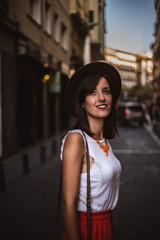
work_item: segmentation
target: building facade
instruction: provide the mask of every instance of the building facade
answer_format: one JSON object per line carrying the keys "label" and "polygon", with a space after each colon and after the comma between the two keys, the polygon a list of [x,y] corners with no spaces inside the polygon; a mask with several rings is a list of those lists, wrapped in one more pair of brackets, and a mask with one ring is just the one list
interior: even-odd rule
{"label": "building facade", "polygon": [[156,18],[154,35],[155,37],[155,41],[152,45],[153,53],[153,83],[154,93],[152,101],[152,115],[153,129],[159,138],[160,136],[160,0],[155,0],[155,6]]}
{"label": "building facade", "polygon": [[71,69],[72,73],[78,68],[84,64],[86,64],[92,61],[100,60],[104,60],[104,45],[105,23],[104,15],[105,7],[105,0],[100,1],[94,0],[82,0],[80,1],[70,0],[70,6],[71,24],[72,28],[71,33],[72,39],[73,41],[71,45]]}
{"label": "building facade", "polygon": [[152,82],[152,68],[153,64],[152,59],[152,54],[147,52],[139,54],[134,54],[126,52],[111,48],[107,47],[105,47],[105,57],[106,61],[116,66],[120,73],[122,80],[122,85],[128,88],[130,88],[136,85],[137,84],[145,85]]}
{"label": "building facade", "polygon": [[105,1],[103,0],[93,0],[89,2],[89,23],[90,31],[91,55],[91,60],[93,61],[100,60],[104,60],[104,34],[106,33],[105,22],[105,15],[104,17],[105,11]]}
{"label": "building facade", "polygon": [[[84,50],[89,51],[90,47],[90,45],[87,45],[87,50],[85,46],[87,36],[89,35],[89,27],[88,25],[89,21],[88,14],[89,4],[89,0],[82,0],[78,1],[74,0],[70,0],[70,9],[71,29],[71,36],[70,34],[71,49],[70,64],[72,73],[84,64]],[[90,61],[90,57],[89,55],[89,59]]]}
{"label": "building facade", "polygon": [[137,83],[143,85],[141,86],[145,86],[147,84],[151,84],[153,80],[153,56],[152,52],[144,52],[136,55],[137,63]]}
{"label": "building facade", "polygon": [[49,139],[50,137],[68,127],[69,121],[69,116],[64,107],[63,102],[64,90],[70,75],[70,70],[74,69],[74,71],[84,64],[92,61],[104,59],[104,35],[105,31],[104,14],[105,1],[98,1],[88,0],[23,0],[4,0],[0,2],[0,103],[0,158],[3,159],[16,153],[22,149],[32,146],[42,140]]}
{"label": "building facade", "polygon": [[71,29],[69,1],[34,0],[16,1],[11,1],[7,0],[0,3],[0,55],[1,105],[1,157],[5,157],[12,154],[20,149],[34,144],[43,139],[46,139],[63,129],[65,126],[64,120],[67,114],[63,106],[63,94],[65,86],[67,82],[70,66],[70,33]]}
{"label": "building facade", "polygon": [[154,35],[155,37],[155,43],[152,44],[153,54],[153,84],[155,92],[155,98],[157,98],[160,106],[160,0],[156,0],[155,3],[156,19]]}

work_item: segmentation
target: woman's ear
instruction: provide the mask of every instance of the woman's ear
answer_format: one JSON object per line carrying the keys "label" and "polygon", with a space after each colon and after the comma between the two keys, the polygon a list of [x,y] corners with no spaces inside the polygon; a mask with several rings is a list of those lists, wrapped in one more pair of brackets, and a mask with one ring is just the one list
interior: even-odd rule
{"label": "woman's ear", "polygon": [[82,108],[84,108],[84,102],[82,105]]}

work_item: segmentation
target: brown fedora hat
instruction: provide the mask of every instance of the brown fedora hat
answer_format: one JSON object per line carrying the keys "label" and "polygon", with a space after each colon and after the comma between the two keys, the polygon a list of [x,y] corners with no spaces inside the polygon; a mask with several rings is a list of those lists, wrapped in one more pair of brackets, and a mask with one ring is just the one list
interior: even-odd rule
{"label": "brown fedora hat", "polygon": [[116,68],[112,65],[103,61],[95,61],[97,62],[92,62],[85,65],[78,69],[72,76],[68,81],[68,83],[65,90],[64,100],[64,104],[66,108],[72,116],[76,117],[75,114],[75,104],[78,87],[83,78],[90,74],[100,74],[104,75],[109,83],[111,90],[112,95],[114,104],[116,104],[117,101],[119,97],[121,89],[121,78],[119,73]]}

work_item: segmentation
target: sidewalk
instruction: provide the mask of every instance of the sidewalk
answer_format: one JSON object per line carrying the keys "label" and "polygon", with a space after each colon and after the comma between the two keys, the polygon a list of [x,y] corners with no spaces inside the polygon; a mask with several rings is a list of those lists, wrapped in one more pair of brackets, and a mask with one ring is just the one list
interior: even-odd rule
{"label": "sidewalk", "polygon": [[[51,240],[53,239],[55,223],[56,219],[56,214],[60,176],[60,170],[61,162],[58,156],[54,156],[42,166],[33,171],[29,174],[13,184],[9,185],[6,192],[1,192],[0,195],[0,240],[8,240],[12,239],[19,240]],[[63,226],[61,223],[60,228],[60,232],[63,233]],[[59,218],[62,219],[62,212]]]}
{"label": "sidewalk", "polygon": [[64,136],[66,131],[63,131],[46,140],[42,141],[39,143],[31,147],[25,149],[12,156],[7,158],[0,162],[0,192],[4,192],[8,190],[6,189],[16,182],[27,175],[29,175],[31,172],[40,167],[47,162],[51,160],[51,159],[59,154],[59,149],[61,142],[62,137]]}

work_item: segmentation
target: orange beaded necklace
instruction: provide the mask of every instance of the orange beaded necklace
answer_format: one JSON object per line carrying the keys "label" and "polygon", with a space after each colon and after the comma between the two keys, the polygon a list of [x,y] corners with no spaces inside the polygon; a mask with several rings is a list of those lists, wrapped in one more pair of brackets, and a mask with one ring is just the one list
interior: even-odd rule
{"label": "orange beaded necklace", "polygon": [[108,152],[109,146],[107,143],[104,145],[101,143],[99,141],[96,136],[95,134],[93,137],[99,145],[102,150],[106,153],[106,156],[108,156]]}

